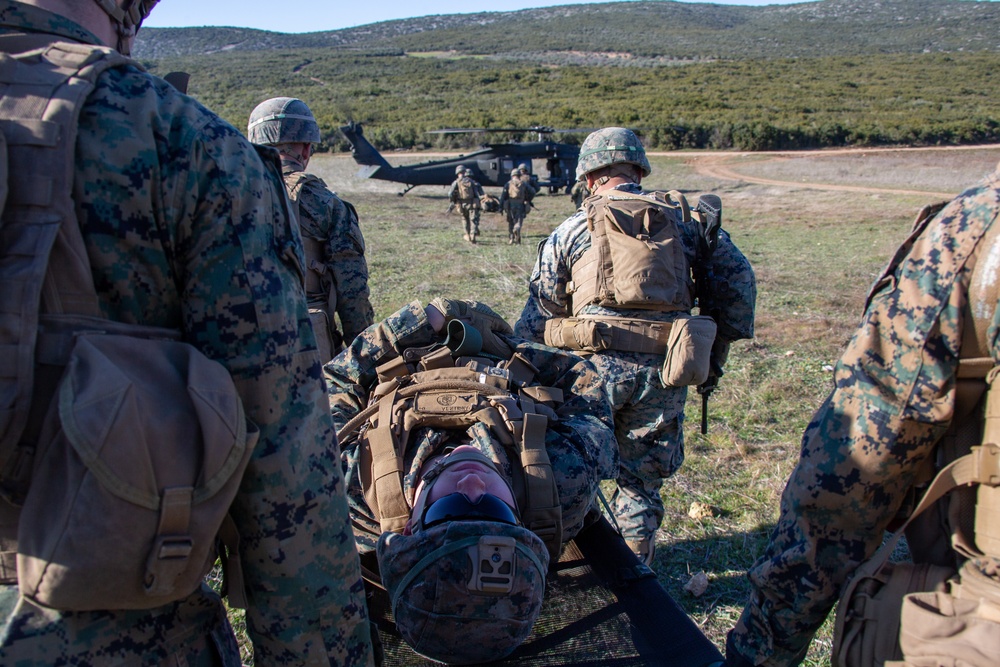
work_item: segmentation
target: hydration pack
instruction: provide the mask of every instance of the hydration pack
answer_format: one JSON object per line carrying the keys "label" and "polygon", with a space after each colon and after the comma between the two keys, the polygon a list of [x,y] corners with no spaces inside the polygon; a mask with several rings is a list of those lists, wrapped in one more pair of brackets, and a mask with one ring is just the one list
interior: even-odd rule
{"label": "hydration pack", "polygon": [[571,298],[573,315],[578,315],[584,307],[592,304],[610,308],[655,310],[662,312],[691,310],[693,306],[693,285],[691,270],[680,236],[680,223],[691,223],[691,213],[686,200],[679,192],[637,194],[615,190],[587,197],[583,204],[592,241],[591,246],[572,267],[571,281],[568,290]]}
{"label": "hydration pack", "polygon": [[458,192],[458,197],[460,200],[467,201],[474,199],[475,195],[475,191],[472,180],[467,177],[463,177],[458,180],[457,186]]}

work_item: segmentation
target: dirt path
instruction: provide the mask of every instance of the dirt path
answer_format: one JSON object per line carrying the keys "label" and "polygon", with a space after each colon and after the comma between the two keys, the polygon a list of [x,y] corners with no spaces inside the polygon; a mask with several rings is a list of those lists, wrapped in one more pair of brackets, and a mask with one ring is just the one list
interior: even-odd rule
{"label": "dirt path", "polygon": [[774,160],[785,159],[792,156],[827,156],[885,151],[900,152],[904,151],[955,150],[970,150],[988,148],[996,148],[996,146],[956,146],[952,147],[898,148],[885,149],[855,148],[838,150],[789,152],[762,152],[752,153],[742,152],[716,153],[692,156],[686,161],[700,174],[713,178],[765,185],[835,191],[915,195],[951,198],[957,193],[919,190],[900,189],[777,180],[747,175],[739,172],[728,163],[743,157],[750,156],[772,155]]}

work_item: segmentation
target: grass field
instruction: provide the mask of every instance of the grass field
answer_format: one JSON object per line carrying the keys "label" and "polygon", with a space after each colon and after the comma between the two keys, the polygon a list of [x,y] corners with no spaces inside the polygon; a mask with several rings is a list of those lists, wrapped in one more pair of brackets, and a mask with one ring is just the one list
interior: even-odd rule
{"label": "grass field", "polygon": [[[832,368],[858,321],[868,287],[906,232],[920,206],[943,198],[931,192],[956,194],[992,170],[1000,158],[1000,147],[969,150],[873,151],[788,154],[718,154],[682,152],[651,156],[653,172],[643,185],[684,191],[693,202],[699,193],[716,192],[724,199],[724,225],[753,264],[759,281],[755,340],[735,343],[719,390],[711,397],[708,435],[699,434],[700,400],[689,401],[685,431],[687,461],[663,489],[668,513],[659,533],[655,569],[662,584],[719,647],[741,611],[747,589],[743,574],[761,552],[777,515],[779,494],[797,457],[799,437],[812,413],[830,388]],[[373,301],[378,318],[415,299],[425,303],[440,295],[483,300],[514,322],[527,296],[527,282],[538,243],[573,210],[567,196],[540,196],[525,225],[523,246],[507,246],[506,223],[496,214],[483,215],[481,243],[474,245],[462,241],[460,215],[447,215],[446,187],[421,187],[399,198],[400,185],[354,178],[355,165],[348,157],[319,155],[310,167],[358,209],[366,239]],[[828,665],[832,618],[814,643],[805,665]],[[775,182],[755,183],[720,178],[704,165],[721,163],[750,178]],[[709,589],[696,599],[683,586],[699,571],[708,575]],[[713,509],[692,519],[688,511],[696,500]],[[851,186],[852,190],[818,189],[814,185]],[[389,156],[394,165],[418,158]]]}

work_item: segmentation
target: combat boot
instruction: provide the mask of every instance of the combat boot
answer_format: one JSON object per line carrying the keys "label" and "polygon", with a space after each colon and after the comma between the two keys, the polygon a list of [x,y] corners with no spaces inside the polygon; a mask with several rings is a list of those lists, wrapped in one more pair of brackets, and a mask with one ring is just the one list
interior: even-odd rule
{"label": "combat boot", "polygon": [[630,539],[626,539],[626,543],[630,550],[634,552],[641,562],[648,567],[652,567],[655,551],[655,539],[652,537],[646,537],[638,540]]}
{"label": "combat boot", "polygon": [[470,236],[468,233],[464,233],[463,235],[463,239],[466,241],[471,241]]}
{"label": "combat boot", "polygon": [[520,245],[521,243],[521,237],[520,230],[519,230],[515,232],[514,233],[514,243]]}
{"label": "combat boot", "polygon": [[509,234],[508,245],[513,245],[514,243],[514,234],[512,233]]}

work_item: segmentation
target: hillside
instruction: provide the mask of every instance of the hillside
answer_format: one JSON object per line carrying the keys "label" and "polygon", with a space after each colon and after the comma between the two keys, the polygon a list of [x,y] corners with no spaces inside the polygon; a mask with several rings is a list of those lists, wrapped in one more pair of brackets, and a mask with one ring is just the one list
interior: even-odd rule
{"label": "hillside", "polygon": [[529,55],[540,60],[558,53],[626,53],[633,59],[716,59],[810,57],[891,53],[913,53],[1000,50],[1000,3],[965,0],[823,0],[798,4],[751,7],[662,1],[572,5],[522,11],[433,16],[377,23],[344,30],[289,34],[234,28],[143,29],[134,52],[143,60],[231,51],[266,51],[278,49],[336,48],[357,50],[446,51],[479,55]]}
{"label": "hillside", "polygon": [[[368,124],[368,136],[379,149],[458,149],[490,141],[519,140],[508,135],[433,136],[426,132],[443,127],[498,127],[544,125],[569,129],[621,124],[640,130],[648,147],[656,149],[702,148],[756,150],[838,146],[964,144],[1000,142],[1000,3],[960,0],[824,0],[793,5],[746,7],[668,2],[627,2],[391,21],[341,31],[289,34],[230,28],[149,29],[141,31],[135,55],[155,74],[181,70],[191,73],[190,93],[241,129],[254,105],[267,98],[286,94],[308,101],[325,136],[319,150],[341,151],[349,148],[337,128],[350,118]],[[563,135],[563,141],[581,141],[581,135]]]}

